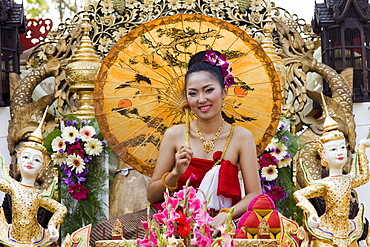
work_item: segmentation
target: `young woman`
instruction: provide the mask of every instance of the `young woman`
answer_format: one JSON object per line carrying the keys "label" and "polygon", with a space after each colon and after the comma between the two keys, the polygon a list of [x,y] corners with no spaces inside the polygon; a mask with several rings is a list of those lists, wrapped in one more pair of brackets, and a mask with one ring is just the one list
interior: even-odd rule
{"label": "young woman", "polygon": [[[234,219],[240,216],[247,211],[249,203],[253,198],[261,193],[255,145],[253,136],[247,129],[225,123],[221,116],[222,102],[227,95],[228,86],[233,82],[230,65],[226,60],[226,56],[217,52],[203,51],[193,56],[189,62],[188,71],[185,76],[185,92],[188,105],[198,118],[190,123],[190,144],[185,144],[186,128],[184,124],[174,126],[168,129],[164,135],[161,144],[155,170],[148,188],[147,196],[149,201],[152,205],[150,213],[156,213],[164,199],[163,194],[167,188],[173,191],[181,189],[188,179],[192,177],[190,185],[196,188],[200,188],[208,194],[214,191],[211,206],[215,214],[213,225],[216,229],[225,223],[228,209],[235,204]],[[127,239],[131,238],[142,237],[144,233],[140,222],[147,219],[147,211],[143,210],[118,217],[124,225]],[[92,230],[90,244],[94,245],[95,240],[110,239],[111,229],[117,217],[97,224]],[[240,169],[244,188],[240,189],[238,174]]]}
{"label": "young woman", "polygon": [[[204,51],[198,53],[191,58],[185,78],[185,92],[187,101],[190,108],[198,118],[190,123],[190,141],[188,145],[184,144],[186,129],[184,124],[174,126],[168,129],[163,137],[155,170],[148,188],[148,200],[152,203],[163,201],[163,192],[167,189],[181,188],[185,181],[193,174],[197,179],[190,183],[196,187],[200,186],[208,191],[217,190],[213,193],[220,196],[214,199],[224,201],[228,197],[234,202],[238,201],[235,206],[234,219],[240,216],[247,211],[249,203],[253,198],[261,193],[255,145],[251,132],[242,127],[230,125],[224,121],[221,115],[222,103],[228,92],[228,85],[233,82],[230,65],[226,60],[226,56],[214,51]],[[225,223],[228,210],[220,207],[224,205],[232,206],[233,203],[216,203],[214,206],[219,208],[213,208],[216,212],[222,210],[214,217],[213,226],[217,228]],[[215,182],[220,175],[220,183],[223,175],[227,175],[226,184],[215,184],[210,181],[202,181],[207,171],[219,163],[218,168],[203,180],[211,179]],[[239,188],[238,170],[241,171],[245,191],[235,192],[235,186]],[[242,194],[246,195],[240,200]]]}

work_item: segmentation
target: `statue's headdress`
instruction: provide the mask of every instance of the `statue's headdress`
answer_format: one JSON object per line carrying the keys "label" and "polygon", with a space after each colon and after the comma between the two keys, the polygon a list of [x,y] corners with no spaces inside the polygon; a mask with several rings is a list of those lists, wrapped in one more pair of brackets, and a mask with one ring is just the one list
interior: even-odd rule
{"label": "statue's headdress", "polygon": [[18,153],[22,151],[23,149],[28,148],[32,148],[41,151],[43,154],[45,159],[44,164],[45,167],[50,161],[47,151],[46,147],[43,144],[42,130],[42,126],[44,122],[48,108],[48,106],[45,110],[44,114],[41,121],[38,126],[36,130],[28,137],[28,141],[23,143],[21,146],[21,147],[18,152]]}
{"label": "statue's headdress", "polygon": [[323,96],[322,94],[322,98],[325,114],[326,116],[324,122],[323,129],[323,133],[319,140],[321,143],[325,143],[333,140],[344,139],[345,139],[344,134],[340,131],[339,130],[339,126],[337,122],[333,119],[330,116]]}

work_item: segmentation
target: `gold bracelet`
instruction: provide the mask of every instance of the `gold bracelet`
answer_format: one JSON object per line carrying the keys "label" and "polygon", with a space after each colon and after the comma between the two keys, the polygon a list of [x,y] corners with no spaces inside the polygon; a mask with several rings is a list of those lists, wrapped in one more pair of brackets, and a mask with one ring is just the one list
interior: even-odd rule
{"label": "gold bracelet", "polygon": [[219,213],[224,212],[225,212],[229,214],[230,213],[230,209],[228,208],[222,208],[223,209],[219,210]]}
{"label": "gold bracelet", "polygon": [[170,172],[165,172],[167,173],[163,174],[161,181],[163,186],[168,189],[170,190],[168,191],[174,191],[177,187],[177,185],[173,186],[170,186],[166,184],[165,179]]}

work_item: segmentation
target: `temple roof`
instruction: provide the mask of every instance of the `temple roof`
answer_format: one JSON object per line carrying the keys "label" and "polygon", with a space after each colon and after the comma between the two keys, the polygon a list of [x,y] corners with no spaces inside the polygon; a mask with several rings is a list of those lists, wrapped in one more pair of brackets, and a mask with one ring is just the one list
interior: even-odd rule
{"label": "temple roof", "polygon": [[25,29],[25,17],[24,13],[23,4],[18,4],[8,0],[7,1],[3,0],[0,0],[0,22],[2,26],[17,27],[24,27]]}
{"label": "temple roof", "polygon": [[344,18],[349,17],[359,18],[363,21],[370,21],[370,5],[367,0],[326,0],[325,3],[315,3],[315,14],[314,21],[316,25],[321,26],[327,26],[332,24],[341,22]]}

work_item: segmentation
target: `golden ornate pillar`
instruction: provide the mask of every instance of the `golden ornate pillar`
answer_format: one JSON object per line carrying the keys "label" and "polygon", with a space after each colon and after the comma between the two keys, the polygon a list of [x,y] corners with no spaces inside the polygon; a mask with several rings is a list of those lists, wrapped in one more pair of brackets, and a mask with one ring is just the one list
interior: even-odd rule
{"label": "golden ornate pillar", "polygon": [[91,28],[88,11],[88,6],[85,6],[85,12],[84,12],[81,26],[82,36],[78,47],[70,62],[66,68],[66,80],[70,88],[70,91],[76,93],[78,97],[76,104],[78,110],[72,113],[72,114],[82,119],[88,120],[93,118],[95,115],[93,100],[93,95],[95,79],[101,65],[101,61],[93,47],[93,44],[89,36]]}
{"label": "golden ornate pillar", "polygon": [[[270,58],[274,64],[275,69],[279,76],[282,93],[283,99],[287,98],[287,85],[286,77],[287,79],[287,74],[284,63],[276,50],[276,48],[274,44],[272,33],[275,27],[275,25],[271,17],[272,17],[271,12],[271,5],[270,0],[267,0],[266,5],[266,17],[264,21],[265,25],[263,26],[263,30],[264,36],[262,39],[261,46]],[[281,112],[285,115],[285,111]],[[284,105],[283,108],[284,110]]]}

